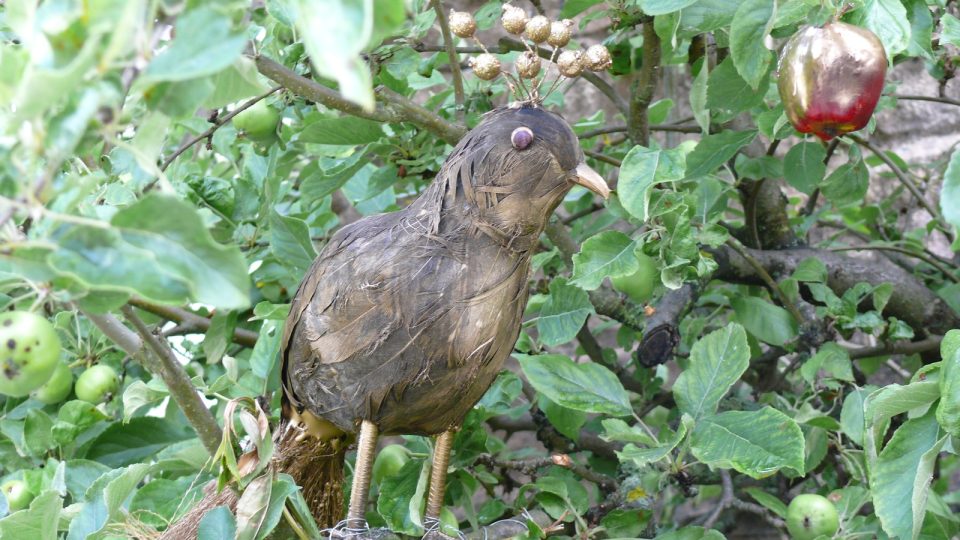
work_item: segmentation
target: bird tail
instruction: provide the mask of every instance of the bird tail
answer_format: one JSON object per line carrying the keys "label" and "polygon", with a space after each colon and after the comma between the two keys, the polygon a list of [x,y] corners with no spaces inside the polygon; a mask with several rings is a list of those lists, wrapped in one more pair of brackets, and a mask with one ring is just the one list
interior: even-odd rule
{"label": "bird tail", "polygon": [[325,440],[316,437],[303,430],[301,426],[285,417],[277,431],[274,461],[275,470],[289,474],[301,488],[303,496],[318,526],[322,529],[333,527],[342,519],[344,512],[345,493],[344,488],[344,462],[348,441],[342,437],[332,437]]}
{"label": "bird tail", "polygon": [[[344,433],[325,421],[307,413],[298,415],[285,403],[280,425],[274,434],[275,449],[272,460],[271,467],[278,472],[289,474],[300,487],[305,500],[318,526],[322,529],[334,527],[342,518],[345,506],[344,475],[344,458],[350,441]],[[160,535],[159,540],[193,540],[197,538],[200,522],[207,512],[218,506],[225,506],[235,514],[239,496],[233,488],[218,491],[216,481],[211,481],[204,489],[204,497],[182,517],[172,524]]]}

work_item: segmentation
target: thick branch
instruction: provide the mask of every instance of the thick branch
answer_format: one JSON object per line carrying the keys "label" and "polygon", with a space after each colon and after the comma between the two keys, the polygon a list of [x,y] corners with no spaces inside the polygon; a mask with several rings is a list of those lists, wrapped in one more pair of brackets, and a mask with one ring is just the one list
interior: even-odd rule
{"label": "thick branch", "polygon": [[647,110],[652,100],[660,75],[660,62],[661,50],[659,37],[655,31],[652,20],[643,24],[643,41],[641,63],[641,69],[632,90],[628,120],[627,124],[629,137],[637,144],[646,146],[649,141],[649,131]]}
{"label": "thick branch", "polygon": [[[153,374],[160,377],[166,385],[174,402],[178,405],[210,454],[214,455],[220,443],[221,436],[219,427],[213,416],[203,403],[188,376],[174,356],[171,361],[176,366],[170,369],[170,360],[160,354],[152,355],[144,347],[145,340],[151,345],[151,349],[156,350],[150,340],[158,341],[138,318],[131,323],[143,325],[143,331],[138,327],[138,332],[133,332],[120,322],[117,318],[110,314],[102,315],[84,312],[85,316],[110,339],[131,357],[137,359]],[[128,311],[133,314],[132,308],[125,306],[122,310],[129,320]]]}
{"label": "thick branch", "polygon": [[[153,303],[140,298],[134,297],[129,300],[130,304],[140,309],[174,322],[195,327],[199,331],[206,332],[209,328],[211,323],[210,319],[180,308]],[[258,333],[242,328],[234,329],[233,341],[237,344],[252,348],[258,339]]]}
{"label": "thick branch", "polygon": [[669,291],[661,297],[652,315],[648,317],[642,338],[635,352],[636,360],[645,367],[653,367],[668,362],[679,340],[679,325],[681,319],[699,295],[700,287],[693,283],[686,283],[678,289]]}
{"label": "thick branch", "polygon": [[436,135],[448,143],[454,144],[467,132],[465,127],[448,122],[432,112],[388,90],[380,88],[376,90],[376,98],[382,102],[372,111],[366,111],[360,106],[343,98],[339,93],[310,79],[300,75],[271,59],[258,55],[253,58],[260,73],[297,95],[322,104],[327,107],[358,117],[381,122],[409,122]]}
{"label": "thick branch", "polygon": [[135,328],[137,333],[158,358],[161,369],[160,374],[172,396],[199,437],[203,445],[212,456],[216,453],[221,441],[222,433],[213,416],[202,400],[186,372],[167,343],[153,334],[136,314],[132,307],[128,305],[120,308],[125,317]]}
{"label": "thick branch", "polygon": [[[802,260],[813,257],[824,263],[828,270],[827,285],[839,296],[860,282],[876,285],[890,283],[895,286],[884,313],[902,320],[915,329],[926,333],[941,334],[950,329],[960,327],[960,316],[949,307],[946,303],[914,276],[903,269],[883,259],[873,260],[857,259],[826,250],[807,248],[798,248],[779,250],[757,250],[744,248],[771,276],[786,276],[793,272]],[[734,283],[763,284],[760,277],[750,263],[730,247],[723,247],[712,251],[719,265],[715,278]]]}

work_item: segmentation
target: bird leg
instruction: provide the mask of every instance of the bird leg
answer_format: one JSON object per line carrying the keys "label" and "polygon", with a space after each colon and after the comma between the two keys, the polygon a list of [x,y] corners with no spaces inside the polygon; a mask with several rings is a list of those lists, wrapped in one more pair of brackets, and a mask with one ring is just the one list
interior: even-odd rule
{"label": "bird leg", "polygon": [[439,530],[440,522],[440,513],[443,507],[445,484],[455,432],[454,430],[447,430],[439,435],[435,445],[430,478],[429,491],[424,524],[428,532]]}
{"label": "bird leg", "polygon": [[346,523],[347,530],[367,529],[365,514],[370,485],[372,467],[375,459],[378,434],[378,427],[371,421],[363,420],[360,427],[358,449],[351,490],[350,501]]}

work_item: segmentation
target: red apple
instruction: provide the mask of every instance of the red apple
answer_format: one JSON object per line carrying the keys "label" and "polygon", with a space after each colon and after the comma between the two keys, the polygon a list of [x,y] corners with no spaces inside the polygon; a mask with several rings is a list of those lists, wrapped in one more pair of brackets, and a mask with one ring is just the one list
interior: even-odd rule
{"label": "red apple", "polygon": [[798,31],[786,44],[780,57],[778,88],[788,119],[800,133],[813,133],[825,141],[862,128],[866,125],[874,110],[882,92],[887,65],[886,55],[882,44],[875,34],[867,29],[840,22],[831,22],[819,27],[811,26]]}

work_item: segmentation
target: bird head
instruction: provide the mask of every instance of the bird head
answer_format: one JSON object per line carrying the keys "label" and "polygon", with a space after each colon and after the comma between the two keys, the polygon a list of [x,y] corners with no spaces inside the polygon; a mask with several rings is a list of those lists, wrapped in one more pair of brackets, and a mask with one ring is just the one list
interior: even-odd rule
{"label": "bird head", "polygon": [[486,115],[481,122],[462,139],[444,165],[439,178],[446,183],[445,208],[460,207],[486,224],[513,236],[540,235],[552,212],[576,183],[607,199],[610,190],[600,175],[587,165],[577,137],[563,118],[534,104],[523,104],[498,108]]}

